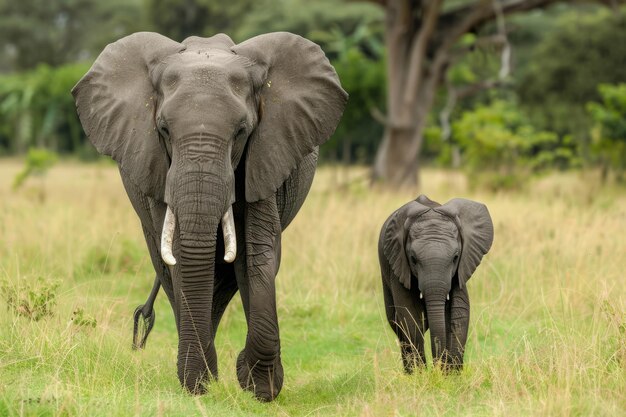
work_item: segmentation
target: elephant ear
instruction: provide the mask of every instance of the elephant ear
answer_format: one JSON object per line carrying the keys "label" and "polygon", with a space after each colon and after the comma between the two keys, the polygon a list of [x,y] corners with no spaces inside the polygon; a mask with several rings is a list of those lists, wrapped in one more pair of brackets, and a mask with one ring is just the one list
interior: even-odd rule
{"label": "elephant ear", "polygon": [[156,33],[140,32],[128,36],[108,45],[98,57],[90,69],[74,87],[72,91],[81,123],[90,141],[101,154],[110,156],[118,163],[121,172],[146,194],[162,201],[166,176],[169,165],[169,159],[160,142],[154,120],[157,101],[157,95],[151,79],[155,68],[165,57],[184,50],[184,46]]}
{"label": "elephant ear", "polygon": [[425,206],[432,208],[440,207],[442,205],[441,204],[430,199],[426,196],[422,194],[415,200],[419,203]]}
{"label": "elephant ear", "polygon": [[267,198],[275,192],[304,158],[329,139],[338,124],[347,101],[347,94],[342,88],[336,72],[318,45],[297,35],[284,32],[276,32],[255,37],[233,47],[232,51],[238,55],[244,56],[256,63],[252,67],[253,79],[260,99],[259,124],[249,140],[246,167],[246,201],[253,202]]}
{"label": "elephant ear", "polygon": [[410,289],[411,285],[411,272],[406,254],[405,248],[408,226],[407,221],[415,218],[432,209],[416,201],[411,201],[398,209],[391,215],[385,223],[381,235],[381,241],[383,252],[394,274],[406,289]]}
{"label": "elephant ear", "polygon": [[488,210],[484,204],[469,200],[460,198],[455,198],[435,210],[456,220],[459,224],[462,241],[462,249],[457,273],[460,287],[463,288],[466,282],[472,275],[484,256],[489,250],[492,244],[494,236],[494,230],[492,220]]}

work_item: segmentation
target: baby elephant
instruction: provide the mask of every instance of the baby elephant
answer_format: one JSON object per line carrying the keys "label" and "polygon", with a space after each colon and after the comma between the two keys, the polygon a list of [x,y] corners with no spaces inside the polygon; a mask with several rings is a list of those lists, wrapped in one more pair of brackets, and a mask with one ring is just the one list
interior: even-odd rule
{"label": "baby elephant", "polygon": [[491,217],[485,205],[471,200],[456,198],[442,205],[420,195],[417,199],[406,204],[394,212],[386,221],[382,228],[379,240],[379,258],[382,276],[385,307],[388,321],[400,341],[403,364],[406,372],[411,373],[416,365],[421,366],[425,365],[424,346],[424,333],[430,328],[433,362],[439,363],[446,369],[461,369],[469,322],[470,307],[466,283],[492,245],[494,231]]}

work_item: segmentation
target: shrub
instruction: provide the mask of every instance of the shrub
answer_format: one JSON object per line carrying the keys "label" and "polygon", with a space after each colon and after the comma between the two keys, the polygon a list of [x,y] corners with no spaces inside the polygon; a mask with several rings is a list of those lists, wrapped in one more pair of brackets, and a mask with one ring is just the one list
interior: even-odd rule
{"label": "shrub", "polygon": [[5,280],[0,283],[0,290],[7,304],[8,309],[18,316],[22,316],[34,321],[38,321],[43,318],[52,316],[54,314],[53,310],[56,305],[57,291],[60,284],[56,281],[48,280],[41,277],[33,281],[20,281],[17,283],[10,283]]}
{"label": "shrub", "polygon": [[71,64],[54,68],[42,65],[33,70],[17,74],[0,75],[0,146],[4,151],[21,153],[34,146],[52,149],[62,152],[80,151],[86,141],[76,111],[74,101],[69,92],[90,66],[83,64]]}
{"label": "shrub", "polygon": [[78,307],[74,310],[72,314],[71,321],[75,326],[80,327],[88,327],[95,328],[97,324],[97,320],[92,316],[86,313],[83,308]]}
{"label": "shrub", "polygon": [[588,103],[587,108],[594,124],[592,131],[592,151],[603,172],[603,178],[606,179],[609,170],[614,170],[619,180],[623,180],[623,174],[626,167],[626,84],[612,85],[602,84],[598,89],[601,96],[601,103],[592,102]]}
{"label": "shrub", "polygon": [[453,126],[453,136],[462,149],[463,167],[479,182],[495,190],[505,188],[518,188],[531,175],[553,168],[564,169],[581,164],[576,147],[570,137],[559,138],[556,133],[536,130],[511,101],[496,101],[489,105],[479,107],[472,111],[464,113]]}
{"label": "shrub", "polygon": [[30,148],[28,151],[25,161],[25,166],[23,170],[18,173],[14,179],[13,186],[14,189],[20,188],[27,178],[34,176],[43,177],[47,172],[58,160],[56,153],[44,149]]}

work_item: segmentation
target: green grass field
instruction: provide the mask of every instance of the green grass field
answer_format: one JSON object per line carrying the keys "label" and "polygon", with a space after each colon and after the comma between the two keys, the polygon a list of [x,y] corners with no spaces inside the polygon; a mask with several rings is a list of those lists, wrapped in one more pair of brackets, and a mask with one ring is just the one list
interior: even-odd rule
{"label": "green grass field", "polygon": [[[379,229],[389,214],[417,193],[393,194],[367,189],[364,171],[321,168],[305,206],[283,236],[283,260],[277,284],[285,384],[276,402],[261,404],[239,388],[235,375],[235,357],[244,344],[246,327],[240,301],[236,296],[223,319],[217,338],[220,378],[203,397],[192,397],[182,392],[176,377],[177,340],[173,315],[163,293],[158,299],[156,325],[144,351],[131,351],[132,312],[146,297],[152,285],[153,273],[138,222],[113,166],[62,163],[52,169],[42,185],[36,178],[20,191],[12,191],[11,183],[20,166],[16,161],[0,160],[0,279],[6,282],[0,305],[0,416],[36,415],[121,416],[220,416],[237,415],[300,416],[359,415],[363,416],[460,415],[544,416],[624,416],[626,412],[626,193],[623,188],[599,187],[595,176],[577,173],[557,174],[536,181],[525,191],[497,194],[468,190],[467,181],[459,173],[425,170],[422,193],[442,202],[459,195],[487,203],[495,223],[495,244],[469,283],[472,313],[465,368],[461,374],[446,376],[432,367],[411,376],[403,375],[397,341],[385,320],[376,248]],[[59,282],[53,315],[34,322],[21,308],[8,308],[7,293],[37,282]],[[45,201],[40,201],[40,187],[45,186]],[[76,310],[87,319],[76,320]],[[349,185],[337,188],[350,177]]]}

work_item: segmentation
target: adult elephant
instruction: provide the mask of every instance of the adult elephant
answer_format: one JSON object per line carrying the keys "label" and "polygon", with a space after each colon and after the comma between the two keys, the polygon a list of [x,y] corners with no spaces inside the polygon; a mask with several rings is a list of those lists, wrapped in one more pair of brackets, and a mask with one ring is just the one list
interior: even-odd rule
{"label": "adult elephant", "polygon": [[142,32],[131,35],[107,46],[90,69],[72,90],[84,131],[100,153],[111,156],[118,164],[125,189],[140,219],[157,278],[150,300],[137,313],[153,321],[152,302],[162,284],[174,311],[179,336],[177,369],[180,383],[194,395],[205,392],[204,383],[218,374],[214,339],[221,316],[235,292],[240,291],[248,326],[246,343],[236,362],[239,384],[262,400],[273,400],[280,391],[283,381],[274,281],[280,265],[281,234],[299,210],[309,190],[315,170],[319,145],[325,142],[336,128],[347,100],[336,73],[318,45],[291,33],[266,33],[236,45],[224,33],[208,38],[191,37],[179,43],[155,33]]}

